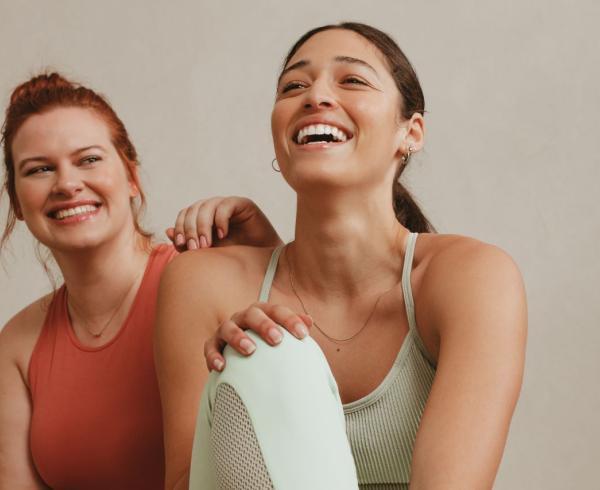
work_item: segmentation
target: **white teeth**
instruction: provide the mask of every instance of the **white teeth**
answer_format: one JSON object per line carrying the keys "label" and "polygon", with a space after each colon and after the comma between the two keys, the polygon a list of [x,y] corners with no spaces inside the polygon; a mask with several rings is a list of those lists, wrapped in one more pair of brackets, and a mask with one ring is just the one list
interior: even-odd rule
{"label": "white teeth", "polygon": [[[296,142],[299,144],[304,144],[309,143],[304,139],[308,136],[317,135],[332,135],[335,142],[345,142],[348,138],[343,130],[334,126],[323,124],[312,124],[301,129],[296,136]],[[315,142],[319,144],[323,142]]]}
{"label": "white teeth", "polygon": [[82,205],[84,206],[79,206],[71,208],[62,209],[54,213],[54,217],[59,220],[65,219],[65,218],[77,215],[85,214],[93,212],[98,208],[94,205]]}

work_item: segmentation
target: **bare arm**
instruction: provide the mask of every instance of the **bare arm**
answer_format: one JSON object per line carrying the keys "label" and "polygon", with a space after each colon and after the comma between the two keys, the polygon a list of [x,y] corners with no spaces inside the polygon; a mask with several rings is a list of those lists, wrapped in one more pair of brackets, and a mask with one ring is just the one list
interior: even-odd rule
{"label": "bare arm", "polygon": [[413,456],[411,482],[411,490],[491,489],[505,446],[510,422],[520,390],[524,365],[527,315],[524,289],[519,271],[508,256],[496,248],[476,242],[470,242],[440,253],[429,265],[420,290],[420,303],[430,305],[427,309],[421,308],[422,314],[418,321],[432,326],[439,338],[439,354],[437,371],[417,436]]}
{"label": "bare arm", "polygon": [[188,488],[190,462],[196,421],[201,393],[208,374],[203,352],[205,342],[227,317],[227,312],[239,303],[248,305],[254,298],[255,292],[249,287],[237,257],[238,247],[229,247],[225,249],[211,249],[183,254],[175,258],[163,273],[159,291],[157,321],[154,341],[156,366],[162,405],[166,461],[165,485],[168,490]]}
{"label": "bare arm", "polygon": [[20,324],[30,315],[20,314],[8,323],[0,333],[0,489],[46,489],[33,464],[30,450],[29,437],[32,408],[29,390],[24,379],[24,373],[19,363],[20,356],[24,354],[23,349],[32,350],[32,345],[24,335],[27,325]]}

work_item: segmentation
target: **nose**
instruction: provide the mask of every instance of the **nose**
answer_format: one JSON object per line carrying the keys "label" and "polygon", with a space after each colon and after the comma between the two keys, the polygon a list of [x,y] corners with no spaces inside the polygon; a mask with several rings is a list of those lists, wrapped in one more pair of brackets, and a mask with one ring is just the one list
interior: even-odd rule
{"label": "nose", "polygon": [[77,170],[69,165],[64,166],[59,166],[55,174],[55,181],[52,190],[53,194],[70,198],[79,193],[83,188],[83,183]]}
{"label": "nose", "polygon": [[333,92],[325,80],[316,80],[305,93],[305,98],[303,106],[306,111],[329,109],[335,108],[337,105]]}

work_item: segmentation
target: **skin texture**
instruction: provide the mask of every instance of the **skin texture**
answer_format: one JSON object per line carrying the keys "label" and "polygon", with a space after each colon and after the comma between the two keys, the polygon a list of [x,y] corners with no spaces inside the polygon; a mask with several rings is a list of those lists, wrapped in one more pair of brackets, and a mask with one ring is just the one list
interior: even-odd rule
{"label": "skin texture", "polygon": [[[314,35],[297,52],[287,67],[304,62],[282,76],[272,116],[273,140],[282,175],[297,193],[296,237],[279,264],[268,306],[254,303],[272,250],[239,248],[187,254],[172,262],[163,276],[159,299],[156,356],[163,405],[167,463],[167,488],[187,488],[193,434],[200,392],[209,370],[199,358],[199,347],[205,340],[205,357],[211,369],[225,366],[220,351],[225,342],[246,355],[254,350],[242,330],[250,327],[267,339],[277,323],[294,332],[301,321],[310,327],[310,320],[294,314],[302,309],[289,284],[289,265],[294,269],[296,287],[311,314],[331,337],[344,338],[358,332],[380,295],[381,299],[366,330],[340,350],[315,329],[310,332],[328,358],[345,404],[371,392],[386,376],[408,331],[400,282],[407,230],[394,218],[390,191],[395,170],[409,147],[418,152],[423,146],[424,122],[420,114],[401,121],[398,108],[402,101],[381,54],[365,39],[351,31],[331,30]],[[419,330],[429,354],[438,362],[437,373],[417,436],[413,457],[411,489],[490,489],[499,464],[522,379],[526,333],[526,301],[521,276],[513,261],[499,248],[462,236],[423,234],[418,238],[411,278]],[[293,142],[296,131],[308,122],[324,122],[343,128],[351,136],[345,144],[304,147]],[[365,63],[341,61],[339,57],[355,58]]]}
{"label": "skin texture", "polygon": [[[129,199],[138,193],[113,145],[105,121],[91,110],[79,108],[57,108],[39,115],[31,116],[17,132],[12,148],[17,168],[15,182],[19,204],[17,213],[37,239],[50,249],[60,268],[69,292],[70,314],[74,332],[82,344],[93,347],[107,343],[116,335],[128,314],[146,266],[149,249],[135,230]],[[29,444],[29,428],[32,408],[29,389],[28,370],[30,358],[44,321],[51,299],[50,295],[36,301],[14,316],[0,332],[0,488],[21,489],[44,488],[32,462]],[[198,243],[202,236],[211,236],[215,226],[224,230],[223,239],[213,240],[212,245],[226,245],[249,238],[261,244],[277,244],[279,238],[268,221],[251,200],[233,197],[202,200],[180,211],[186,218],[167,234],[175,237],[175,231]],[[72,224],[61,223],[48,214],[57,207],[83,200],[100,204],[98,212]],[[89,331],[98,331],[108,323],[100,339],[93,337]]]}

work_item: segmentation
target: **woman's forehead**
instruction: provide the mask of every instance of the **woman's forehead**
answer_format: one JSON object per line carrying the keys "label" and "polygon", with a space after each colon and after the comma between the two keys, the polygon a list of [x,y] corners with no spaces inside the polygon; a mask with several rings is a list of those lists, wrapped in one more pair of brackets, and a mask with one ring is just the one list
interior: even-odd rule
{"label": "woman's forehead", "polygon": [[101,116],[90,109],[75,107],[61,107],[30,116],[18,130],[13,141],[12,149],[16,153],[35,151],[41,152],[50,151],[57,151],[74,147],[79,147],[110,142],[110,134],[108,126]]}
{"label": "woman's forehead", "polygon": [[300,61],[317,62],[322,62],[333,61],[337,58],[346,57],[365,61],[378,70],[387,70],[386,61],[380,50],[367,39],[361,35],[347,29],[335,28],[317,33],[307,40],[297,51],[287,64],[286,68],[292,66]]}

